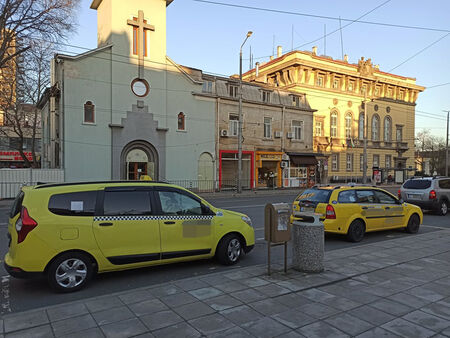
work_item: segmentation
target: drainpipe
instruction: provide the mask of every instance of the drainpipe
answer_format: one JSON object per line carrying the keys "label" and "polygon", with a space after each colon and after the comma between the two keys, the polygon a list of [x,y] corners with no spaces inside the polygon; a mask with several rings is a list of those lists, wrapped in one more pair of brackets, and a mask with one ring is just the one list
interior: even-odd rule
{"label": "drainpipe", "polygon": [[[214,179],[215,185],[217,181],[217,189],[219,184],[218,179],[218,172],[220,164],[219,153],[220,147],[219,149],[220,139],[220,127],[219,123],[220,109],[220,104],[221,100],[219,96],[216,101],[216,130],[215,159],[215,169],[214,173],[215,173]],[[214,188],[214,192],[215,192],[216,188],[215,186]]]}

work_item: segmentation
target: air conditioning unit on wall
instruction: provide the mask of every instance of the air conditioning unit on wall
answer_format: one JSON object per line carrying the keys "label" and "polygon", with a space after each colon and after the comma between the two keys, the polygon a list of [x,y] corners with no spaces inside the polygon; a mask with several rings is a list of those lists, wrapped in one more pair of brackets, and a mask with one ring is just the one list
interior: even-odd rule
{"label": "air conditioning unit on wall", "polygon": [[292,139],[293,137],[293,133],[292,132],[288,132],[286,137],[289,139]]}
{"label": "air conditioning unit on wall", "polygon": [[228,137],[228,130],[224,129],[220,131],[220,136],[224,137]]}
{"label": "air conditioning unit on wall", "polygon": [[281,138],[281,131],[275,131],[274,135],[276,139],[277,138]]}

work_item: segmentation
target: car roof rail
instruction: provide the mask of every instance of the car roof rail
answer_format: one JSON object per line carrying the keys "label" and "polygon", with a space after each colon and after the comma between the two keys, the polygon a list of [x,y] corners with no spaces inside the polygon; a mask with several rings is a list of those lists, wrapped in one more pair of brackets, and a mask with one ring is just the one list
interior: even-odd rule
{"label": "car roof rail", "polygon": [[159,184],[170,184],[170,183],[162,181],[156,181],[138,180],[134,181],[126,180],[116,180],[114,181],[98,181],[76,182],[71,182],[53,183],[47,184],[47,183],[39,185],[39,184],[34,188],[36,189],[49,188],[53,187],[68,186],[82,185],[101,184],[114,184],[118,183],[139,184],[150,184],[154,183]]}

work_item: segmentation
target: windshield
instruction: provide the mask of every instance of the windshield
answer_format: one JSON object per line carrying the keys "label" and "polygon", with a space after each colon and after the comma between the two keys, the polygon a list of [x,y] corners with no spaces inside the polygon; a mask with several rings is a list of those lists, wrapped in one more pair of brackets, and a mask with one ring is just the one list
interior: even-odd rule
{"label": "windshield", "polygon": [[314,204],[323,203],[328,203],[331,192],[330,190],[312,189],[307,189],[299,195],[296,199],[296,201],[307,203],[316,203]]}
{"label": "windshield", "polygon": [[404,183],[403,188],[408,189],[426,189],[430,187],[431,185],[431,180],[413,179],[411,180],[409,180]]}

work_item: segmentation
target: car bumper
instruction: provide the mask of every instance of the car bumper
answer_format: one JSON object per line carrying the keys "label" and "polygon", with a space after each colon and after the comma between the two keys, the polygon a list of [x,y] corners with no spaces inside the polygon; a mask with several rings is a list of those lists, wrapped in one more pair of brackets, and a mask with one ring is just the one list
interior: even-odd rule
{"label": "car bumper", "polygon": [[246,254],[253,250],[254,246],[255,245],[249,245],[244,247],[244,251]]}
{"label": "car bumper", "polygon": [[5,263],[4,262],[4,267],[8,274],[15,278],[26,279],[34,278],[42,276],[42,272],[28,272],[21,269],[17,267],[12,267]]}
{"label": "car bumper", "polygon": [[406,203],[412,204],[417,206],[425,210],[435,210],[439,209],[439,204],[437,200],[428,201],[412,200],[405,200]]}

